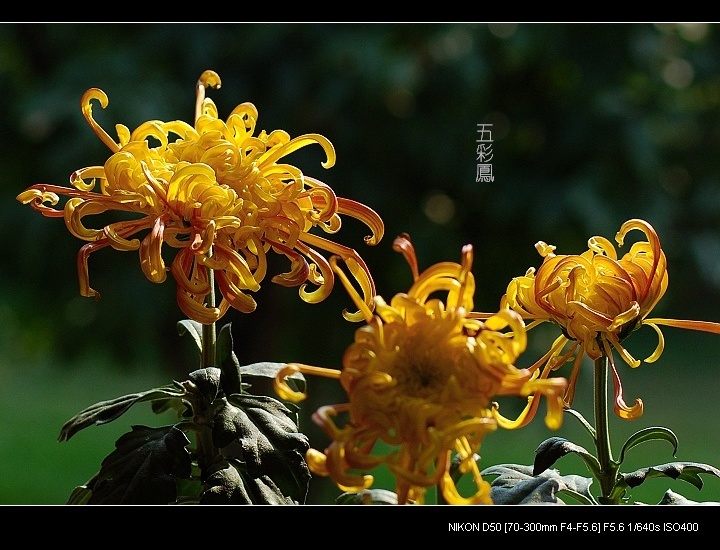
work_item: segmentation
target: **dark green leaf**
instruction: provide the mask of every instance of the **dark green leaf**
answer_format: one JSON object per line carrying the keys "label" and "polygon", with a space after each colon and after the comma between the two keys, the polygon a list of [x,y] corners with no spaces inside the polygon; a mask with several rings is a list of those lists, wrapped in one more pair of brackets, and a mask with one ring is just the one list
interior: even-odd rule
{"label": "dark green leaf", "polygon": [[621,474],[619,480],[616,484],[616,487],[622,488],[626,486],[632,488],[638,486],[648,479],[666,476],[676,480],[682,480],[694,485],[697,489],[702,489],[703,482],[699,474],[706,474],[720,477],[720,470],[710,465],[692,462],[674,462],[651,467],[643,468],[631,473]]}
{"label": "dark green leaf", "polygon": [[117,441],[115,450],[103,460],[100,472],[86,485],[93,493],[87,504],[168,504],[174,502],[177,496],[176,479],[188,479],[191,474],[191,457],[186,447],[190,443],[184,432],[173,426],[154,428],[142,426],[133,426],[132,431],[121,436]]}
{"label": "dark green leaf", "polygon": [[135,403],[164,399],[170,397],[175,399],[184,395],[184,391],[176,386],[166,386],[139,393],[131,394],[106,401],[99,402],[85,409],[66,422],[61,429],[58,440],[62,442],[68,440],[79,431],[91,425],[100,425],[113,421],[129,410]]}
{"label": "dark green leaf", "polygon": [[221,370],[215,367],[209,367],[197,370],[189,374],[189,380],[196,386],[207,402],[211,403],[215,401],[221,392]]}
{"label": "dark green leaf", "polygon": [[673,458],[678,450],[678,440],[675,434],[669,429],[662,427],[648,427],[630,436],[623,446],[619,459],[620,465],[624,460],[626,452],[632,448],[644,442],[658,440],[664,440],[670,442],[673,446]]}
{"label": "dark green leaf", "polygon": [[227,323],[220,330],[217,337],[216,346],[216,355],[218,363],[222,371],[222,387],[225,395],[230,395],[242,392],[242,384],[240,366],[239,361],[233,349],[233,342],[231,330],[231,323]]}
{"label": "dark green leaf", "polygon": [[207,489],[203,493],[200,500],[200,504],[219,505],[272,504],[298,504],[293,499],[285,495],[268,475],[263,475],[256,477],[249,475],[239,460],[233,459],[221,462],[208,477],[206,484]]}
{"label": "dark green leaf", "polygon": [[601,470],[598,460],[585,449],[561,437],[552,437],[541,443],[536,450],[536,455],[534,465],[533,475],[538,475],[550,467],[560,458],[570,453],[574,453],[579,455],[596,478]]}
{"label": "dark green leaf", "polygon": [[481,473],[482,477],[494,475],[498,476],[491,484],[491,497],[494,503],[499,505],[534,504],[566,504],[557,496],[559,492],[566,494],[585,504],[593,504],[594,500],[589,490],[593,480],[574,475],[562,476],[555,470],[546,470],[538,475],[533,475],[533,468],[530,466],[511,464],[493,466],[485,469]]}
{"label": "dark green leaf", "polygon": [[236,394],[229,397],[227,403],[217,411],[213,419],[213,441],[216,447],[220,448],[224,456],[244,461],[250,479],[260,479],[270,471],[273,483],[287,496],[298,502],[305,502],[310,478],[310,473],[305,460],[305,454],[309,447],[307,436],[298,432],[297,426],[290,417],[291,413],[280,401],[264,396],[256,396],[245,394]]}
{"label": "dark green leaf", "polygon": [[224,461],[212,469],[205,483],[205,489],[202,494],[200,500],[200,504],[207,504],[216,505],[220,504],[227,505],[241,505],[253,503],[246,489],[241,475],[237,468],[233,466],[227,461]]}
{"label": "dark green leaf", "polygon": [[369,489],[358,492],[346,492],[337,497],[334,504],[343,505],[397,505],[397,495],[395,492],[383,489]]}
{"label": "dark green leaf", "polygon": [[201,354],[202,352],[202,324],[189,319],[185,319],[177,323],[177,329],[180,336],[187,334],[191,336],[196,344]]}

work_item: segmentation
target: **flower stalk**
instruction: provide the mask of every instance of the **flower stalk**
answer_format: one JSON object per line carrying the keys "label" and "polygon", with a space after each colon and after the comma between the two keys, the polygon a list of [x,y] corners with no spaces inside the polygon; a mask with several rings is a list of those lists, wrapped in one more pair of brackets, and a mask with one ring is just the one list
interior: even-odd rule
{"label": "flower stalk", "polygon": [[612,502],[610,496],[613,490],[618,466],[613,459],[609,430],[608,383],[609,358],[604,354],[594,362],[594,409],[596,434],[595,439],[597,458],[600,464],[599,480],[601,491],[600,501],[604,504],[614,504],[618,502]]}

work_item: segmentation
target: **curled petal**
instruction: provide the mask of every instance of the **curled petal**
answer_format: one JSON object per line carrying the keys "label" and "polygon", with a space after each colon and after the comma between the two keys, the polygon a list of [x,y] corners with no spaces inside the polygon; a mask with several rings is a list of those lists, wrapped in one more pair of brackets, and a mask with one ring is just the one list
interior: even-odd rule
{"label": "curled petal", "polygon": [[410,267],[413,277],[413,281],[417,281],[419,277],[419,271],[417,259],[414,247],[408,234],[403,233],[393,241],[393,250],[402,254]]}
{"label": "curled petal", "polygon": [[648,325],[652,327],[655,331],[658,337],[658,343],[656,348],[650,356],[644,360],[648,363],[652,363],[656,361],[664,351],[664,342],[665,344],[664,336],[659,327],[655,323],[649,322],[644,322],[643,325]]}
{"label": "curled petal", "polygon": [[79,250],[77,258],[77,263],[80,287],[80,294],[85,297],[91,297],[96,299],[100,299],[100,294],[90,287],[89,280],[88,258],[92,252],[108,246],[108,242],[105,240],[99,240],[94,242],[86,244]]}
{"label": "curled petal", "polygon": [[289,363],[279,370],[276,376],[274,383],[275,390],[281,398],[294,402],[302,401],[306,398],[306,394],[302,392],[298,392],[290,388],[286,380],[289,376],[299,372],[305,374],[322,376],[328,378],[338,379],[341,372],[337,370],[295,363]]}
{"label": "curled petal", "polygon": [[303,392],[299,392],[291,389],[286,380],[288,377],[300,371],[298,365],[288,364],[277,372],[274,382],[274,389],[281,399],[287,400],[296,403],[303,400],[308,396]]}
{"label": "curled petal", "polygon": [[636,398],[633,407],[628,407],[624,401],[622,384],[608,343],[603,341],[605,352],[612,374],[614,386],[614,411],[617,416],[626,420],[632,420],[640,417],[643,413],[644,406],[642,399]]}
{"label": "curled petal", "polygon": [[384,223],[379,215],[371,208],[356,201],[340,197],[338,197],[338,209],[339,213],[348,215],[359,220],[371,229],[372,234],[364,238],[366,244],[371,245],[376,245],[382,238],[384,234]]}
{"label": "curled petal", "polygon": [[534,417],[539,405],[539,396],[532,395],[527,398],[527,404],[515,420],[512,420],[499,413],[499,403],[493,403],[492,414],[500,428],[511,430],[518,429],[528,424]]}
{"label": "curled petal", "polygon": [[215,274],[219,289],[224,299],[234,308],[243,313],[252,313],[257,308],[257,304],[255,300],[241,289],[237,284],[240,279],[236,276],[231,275],[225,271],[220,271]]}
{"label": "curled petal", "polygon": [[492,505],[493,503],[491,496],[491,484],[483,480],[476,482],[477,490],[474,494],[468,497],[461,496],[451,475],[446,472],[443,476],[441,486],[443,496],[449,504],[460,505]]}
{"label": "curled petal", "polygon": [[164,230],[165,225],[162,218],[157,218],[151,232],[143,239],[140,248],[140,262],[142,271],[149,280],[156,283],[160,283],[164,282],[167,276],[167,269],[162,257],[162,249]]}
{"label": "curled petal", "polygon": [[309,468],[315,474],[326,477],[330,475],[327,468],[327,463],[325,454],[315,449],[310,448],[306,453],[306,461]]}
{"label": "curled petal", "polygon": [[262,156],[258,163],[260,167],[271,165],[281,158],[303,147],[316,143],[322,147],[326,154],[326,160],[321,164],[325,168],[330,168],[334,165],[336,157],[334,148],[331,142],[323,136],[319,134],[307,134],[292,139],[287,143],[273,147],[266,154]]}
{"label": "curled petal", "polygon": [[92,116],[92,100],[96,100],[100,102],[101,107],[105,109],[109,102],[107,95],[101,90],[97,88],[91,88],[84,93],[81,100],[82,112],[86,120],[96,134],[107,147],[114,153],[119,151],[120,147],[97,123]]}
{"label": "curled petal", "polygon": [[291,262],[291,267],[290,271],[279,275],[275,275],[271,280],[275,283],[289,287],[294,287],[299,286],[310,278],[310,267],[304,256],[295,250],[284,245],[273,241],[271,243],[274,248],[289,258]]}
{"label": "curled petal", "polygon": [[337,485],[344,491],[358,492],[370,488],[375,480],[372,475],[354,475],[349,472],[346,466],[345,453],[345,447],[332,442],[326,451],[326,466],[327,470]]}
{"label": "curled petal", "polygon": [[307,291],[307,284],[303,284],[299,290],[300,295],[303,300],[309,303],[318,303],[326,299],[330,294],[334,285],[334,277],[333,272],[327,260],[315,250],[302,243],[297,243],[296,248],[303,254],[311,259],[315,268],[320,270],[319,276],[313,277],[312,268],[308,280],[319,286],[315,291]]}
{"label": "curled petal", "polygon": [[[59,197],[56,193],[47,190],[46,186],[34,186],[17,195],[16,199],[23,204],[29,204],[35,209],[42,212],[47,216],[59,217],[63,215],[62,211],[57,211],[51,207],[57,205],[59,201]],[[52,206],[46,206],[46,203]]]}
{"label": "curled petal", "polygon": [[223,316],[224,310],[219,307],[211,307],[205,304],[203,299],[190,294],[178,285],[177,294],[177,299],[180,309],[190,318],[204,325],[210,325],[214,323]]}
{"label": "curled petal", "polygon": [[[330,256],[329,262],[332,269],[339,278],[357,308],[359,313],[363,316],[364,320],[369,323],[373,316],[373,311],[357,292],[344,271],[337,264],[339,256]],[[343,314],[347,317],[351,315],[346,309]]]}
{"label": "curled petal", "polygon": [[203,267],[203,272],[198,272],[195,260],[194,254],[186,248],[179,251],[172,263],[171,268],[171,272],[178,284],[178,288],[190,295],[204,297],[210,292],[210,287],[207,276]]}

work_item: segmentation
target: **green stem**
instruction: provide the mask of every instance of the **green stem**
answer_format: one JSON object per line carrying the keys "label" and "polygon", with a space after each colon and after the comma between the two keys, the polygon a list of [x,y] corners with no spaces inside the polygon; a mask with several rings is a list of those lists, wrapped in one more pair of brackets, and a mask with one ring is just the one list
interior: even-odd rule
{"label": "green stem", "polygon": [[618,504],[615,500],[610,498],[615,482],[615,478],[618,466],[613,459],[609,431],[608,398],[608,373],[609,359],[604,353],[594,364],[594,405],[597,457],[601,467],[599,481],[602,494],[599,501],[604,504]]}
{"label": "green stem", "polygon": [[[216,450],[212,441],[212,434],[204,421],[201,428],[197,433],[197,460],[201,473],[201,477],[204,481],[206,471],[215,460]],[[216,366],[216,325],[213,321],[212,325],[202,325],[202,337],[201,368],[204,368]],[[214,274],[212,270],[209,270],[209,280],[210,290],[206,298],[206,304],[210,307],[215,307],[214,284]],[[205,410],[201,412],[196,410],[196,415],[199,413],[203,416],[209,411]]]}
{"label": "green stem", "polygon": [[[201,368],[216,366],[216,325],[213,321],[212,325],[202,325],[202,347]],[[210,271],[209,281],[210,291],[206,299],[206,303],[208,307],[215,307],[214,284],[214,275],[212,270],[208,270]]]}

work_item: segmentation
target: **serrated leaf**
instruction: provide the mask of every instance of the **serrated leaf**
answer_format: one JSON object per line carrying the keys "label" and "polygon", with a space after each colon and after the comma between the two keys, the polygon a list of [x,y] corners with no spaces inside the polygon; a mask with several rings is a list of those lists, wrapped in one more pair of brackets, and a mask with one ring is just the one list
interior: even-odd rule
{"label": "serrated leaf", "polygon": [[673,446],[673,458],[677,452],[679,443],[675,434],[669,429],[662,427],[649,427],[632,434],[622,447],[619,459],[620,465],[624,460],[626,452],[638,445],[645,442],[657,440],[662,440],[670,442]]}
{"label": "serrated leaf", "polygon": [[236,394],[227,398],[225,405],[218,409],[213,419],[213,442],[228,459],[237,459],[245,462],[248,476],[252,479],[262,480],[264,474],[271,473],[273,483],[281,490],[283,494],[297,502],[304,503],[309,485],[310,473],[305,460],[305,454],[309,447],[307,436],[299,432],[295,423],[291,418],[291,411],[278,400],[265,396],[255,396],[247,394]]}
{"label": "serrated leaf", "polygon": [[384,489],[367,489],[359,492],[345,492],[336,498],[335,504],[342,505],[398,505],[397,495],[395,492]]}
{"label": "serrated leaf", "polygon": [[81,430],[92,425],[101,425],[115,420],[137,403],[151,401],[166,398],[178,398],[184,395],[184,391],[175,386],[166,386],[139,393],[130,394],[110,400],[99,402],[85,409],[66,422],[61,429],[58,439],[61,443],[68,440]]}
{"label": "serrated leaf", "polygon": [[580,456],[592,473],[599,478],[599,473],[601,469],[600,465],[597,459],[584,448],[560,437],[551,437],[540,444],[536,450],[534,465],[533,475],[538,475],[549,468],[560,458],[570,453],[574,453]]}
{"label": "serrated leaf", "polygon": [[185,319],[177,323],[177,328],[178,332],[181,337],[187,334],[192,337],[201,354],[202,352],[202,324],[198,322],[189,319]]}
{"label": "serrated leaf", "polygon": [[491,484],[491,497],[494,503],[502,505],[533,504],[555,504],[562,505],[566,503],[557,497],[558,493],[567,494],[579,501],[588,504],[594,503],[594,499],[590,492],[592,479],[574,475],[561,476],[556,470],[546,470],[538,475],[533,475],[533,466],[507,464],[494,466],[484,469],[481,473],[482,477],[494,475],[498,476]]}
{"label": "serrated leaf", "polygon": [[269,476],[265,475],[258,477],[249,476],[245,469],[244,464],[236,459],[220,462],[208,477],[205,485],[206,489],[201,495],[200,504],[219,505],[236,505],[259,504],[288,505],[298,504],[289,497],[285,496]]}
{"label": "serrated leaf", "polygon": [[133,426],[132,431],[121,436],[116,443],[116,449],[103,460],[101,468],[97,475],[87,484],[87,488],[93,492],[87,504],[171,504],[177,497],[176,479],[188,479],[191,474],[192,462],[190,454],[186,448],[190,443],[184,432],[173,426],[154,428],[142,426]]}
{"label": "serrated leaf", "polygon": [[619,488],[628,487],[630,488],[637,487],[648,479],[666,476],[676,480],[680,480],[688,482],[697,488],[702,490],[703,482],[699,474],[706,474],[720,477],[720,470],[710,465],[692,462],[675,462],[639,469],[634,472],[621,474],[616,486]]}

